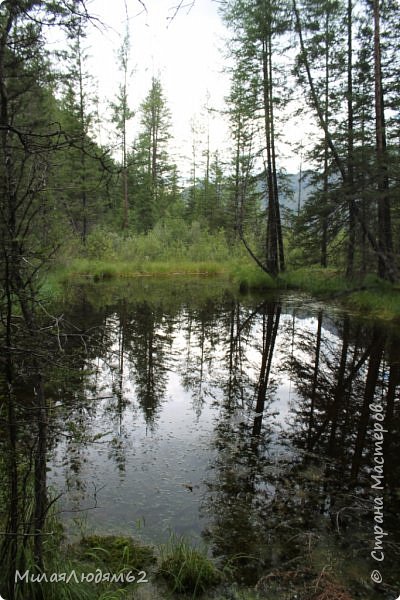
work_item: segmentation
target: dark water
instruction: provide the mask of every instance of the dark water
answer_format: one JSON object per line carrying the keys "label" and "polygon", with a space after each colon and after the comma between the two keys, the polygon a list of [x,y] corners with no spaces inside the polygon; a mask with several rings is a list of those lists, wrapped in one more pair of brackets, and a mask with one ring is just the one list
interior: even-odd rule
{"label": "dark water", "polygon": [[[61,517],[70,531],[124,532],[154,543],[164,541],[174,532],[208,544],[212,554],[234,564],[247,582],[254,583],[266,573],[335,573],[358,598],[396,598],[400,592],[399,529],[399,447],[400,338],[395,330],[388,330],[302,296],[236,297],[213,281],[154,282],[145,280],[126,290],[97,286],[75,291],[73,300],[64,308],[66,317],[79,332],[68,341],[67,352],[74,356],[75,372],[52,392],[59,427],[51,439],[49,485],[63,495],[60,502]],[[370,572],[378,569],[383,581],[373,586]]]}

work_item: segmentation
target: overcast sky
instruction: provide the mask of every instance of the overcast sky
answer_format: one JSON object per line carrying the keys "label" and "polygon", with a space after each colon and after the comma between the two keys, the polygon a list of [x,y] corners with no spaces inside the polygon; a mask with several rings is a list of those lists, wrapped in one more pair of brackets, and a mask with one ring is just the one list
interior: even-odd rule
{"label": "overcast sky", "polygon": [[[129,100],[131,108],[136,112],[150,87],[152,75],[160,77],[173,120],[174,146],[178,154],[190,157],[191,149],[190,120],[202,113],[209,93],[209,105],[216,109],[223,109],[224,96],[229,92],[229,76],[223,73],[223,59],[220,49],[224,47],[226,32],[218,12],[218,4],[210,0],[197,0],[191,9],[183,7],[171,21],[176,3],[172,0],[145,0],[146,13],[138,0],[127,0],[131,46],[131,66],[133,71],[129,87]],[[120,78],[116,52],[121,43],[126,21],[124,0],[92,0],[89,6],[90,13],[98,18],[105,26],[98,29],[92,27],[87,39],[88,52],[90,56],[89,67],[99,85],[99,96],[103,104],[102,113],[106,111],[105,106],[116,94]],[[211,146],[213,150],[217,148],[222,152],[228,143],[228,130],[223,118],[215,113],[210,122]],[[130,125],[131,141],[135,135],[135,118]]]}
{"label": "overcast sky", "polygon": [[[176,13],[176,7],[180,0],[143,0],[147,10],[144,10],[140,0],[126,0],[128,12],[131,43],[131,66],[133,73],[130,79],[129,92],[130,108],[136,112],[149,90],[153,75],[160,78],[172,116],[174,141],[173,154],[181,174],[188,176],[190,169],[192,139],[191,120],[195,118],[207,125],[204,108],[207,102],[215,111],[209,115],[210,151],[218,150],[221,158],[226,157],[230,145],[228,125],[223,115],[224,99],[229,91],[229,75],[223,71],[226,61],[224,51],[229,35],[218,12],[218,0],[195,0],[190,10],[184,6]],[[109,101],[115,99],[121,77],[118,68],[117,51],[121,44],[125,32],[126,17],[124,0],[91,0],[89,10],[103,25],[90,28],[87,42],[89,57],[88,68],[98,83],[101,117],[107,116]],[[305,143],[309,137],[306,120],[302,115],[296,124],[289,119],[283,123],[283,131],[289,140]],[[288,147],[279,143],[279,165],[284,167],[290,172],[297,172],[300,160]],[[137,133],[138,118],[130,123],[128,131],[129,142],[133,141]],[[103,131],[101,143],[108,142]]]}

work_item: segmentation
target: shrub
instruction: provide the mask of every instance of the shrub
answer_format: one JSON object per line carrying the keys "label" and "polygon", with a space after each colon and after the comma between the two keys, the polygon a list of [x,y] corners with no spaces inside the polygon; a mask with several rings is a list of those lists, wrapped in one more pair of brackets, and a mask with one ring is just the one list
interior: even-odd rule
{"label": "shrub", "polygon": [[97,228],[90,233],[87,239],[86,246],[86,256],[91,259],[112,259],[116,258],[119,242],[119,236],[115,233],[106,230],[101,228]]}

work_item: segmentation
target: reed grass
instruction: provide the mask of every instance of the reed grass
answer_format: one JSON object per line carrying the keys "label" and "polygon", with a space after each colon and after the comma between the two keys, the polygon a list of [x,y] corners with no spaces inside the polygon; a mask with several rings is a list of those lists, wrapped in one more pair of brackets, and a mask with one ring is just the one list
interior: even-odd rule
{"label": "reed grass", "polygon": [[191,545],[182,537],[172,535],[168,543],[160,548],[161,557],[160,562],[159,575],[165,579],[172,592],[183,593],[190,593],[192,598],[196,598],[217,585],[223,578],[223,574],[208,557],[205,548],[195,548]]}
{"label": "reed grass", "polygon": [[340,272],[334,269],[327,269],[316,267],[306,267],[293,270],[289,270],[281,274],[278,279],[280,287],[291,289],[298,289],[309,292],[316,295],[330,295],[349,291],[354,284],[345,278]]}

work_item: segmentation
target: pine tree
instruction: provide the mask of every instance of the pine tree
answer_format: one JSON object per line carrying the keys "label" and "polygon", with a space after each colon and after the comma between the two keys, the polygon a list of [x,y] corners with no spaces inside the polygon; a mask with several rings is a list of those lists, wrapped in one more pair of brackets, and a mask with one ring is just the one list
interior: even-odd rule
{"label": "pine tree", "polygon": [[129,179],[128,170],[128,155],[127,132],[128,123],[134,115],[133,111],[129,108],[128,85],[129,78],[132,74],[129,67],[130,49],[130,36],[127,7],[125,2],[126,20],[126,26],[124,38],[118,52],[118,58],[119,68],[122,75],[122,81],[119,85],[118,93],[115,101],[111,103],[112,113],[112,120],[116,127],[121,155],[121,162],[123,210],[122,228],[127,230],[129,223],[129,194],[128,183]]}
{"label": "pine tree", "polygon": [[136,227],[139,231],[148,232],[158,220],[167,214],[170,197],[170,186],[173,169],[168,156],[168,143],[170,139],[170,113],[166,103],[160,80],[153,77],[150,91],[140,107],[140,118],[141,130],[135,144],[135,149],[130,159],[132,164],[130,171],[131,182],[134,187],[135,205],[135,217]]}
{"label": "pine tree", "polygon": [[[5,428],[8,447],[7,472],[9,493],[4,508],[4,519],[7,530],[0,549],[3,577],[8,579],[7,598],[15,599],[15,571],[24,564],[30,544],[36,570],[43,573],[43,530],[49,505],[46,486],[47,470],[48,407],[43,380],[43,362],[46,352],[42,346],[44,331],[40,326],[37,309],[39,274],[47,264],[53,248],[47,247],[39,235],[49,222],[47,184],[55,153],[71,142],[49,115],[49,94],[45,87],[49,82],[48,56],[45,47],[45,30],[47,26],[61,25],[70,28],[79,12],[86,14],[84,2],[66,0],[62,4],[37,0],[33,2],[16,0],[0,4],[0,242],[1,246],[0,273],[2,292],[0,307],[0,315],[4,328],[4,341],[6,372],[6,421]],[[18,377],[16,366],[19,342],[22,338],[24,345],[24,372],[31,391],[30,415],[35,442],[27,459],[28,469],[21,473],[17,465],[20,435],[16,414],[15,387]],[[21,509],[26,506],[26,487],[30,479],[33,491],[30,510],[21,514]],[[26,537],[26,531],[33,533],[33,540]]]}
{"label": "pine tree", "polygon": [[235,31],[235,37],[232,46],[232,52],[235,58],[240,80],[244,82],[255,82],[257,91],[256,102],[252,107],[254,115],[261,122],[263,141],[260,155],[264,168],[265,185],[267,200],[266,245],[264,260],[257,259],[255,254],[246,243],[247,248],[261,267],[275,277],[285,266],[279,199],[277,155],[277,129],[276,108],[279,103],[277,86],[278,44],[287,28],[285,5],[277,4],[271,0],[260,0],[255,3],[244,0],[233,0],[225,5],[223,14],[229,27]]}
{"label": "pine tree", "polygon": [[100,179],[99,166],[93,155],[92,129],[95,121],[94,104],[95,100],[93,79],[84,67],[88,57],[83,43],[86,37],[83,18],[75,19],[73,26],[69,32],[70,49],[65,53],[64,60],[67,65],[66,72],[62,74],[63,88],[63,94],[60,107],[60,120],[63,128],[73,142],[71,146],[59,154],[57,167],[55,184],[59,198],[63,204],[63,209],[73,230],[81,239],[85,246],[90,226],[94,219],[97,198],[99,194],[99,185]]}

